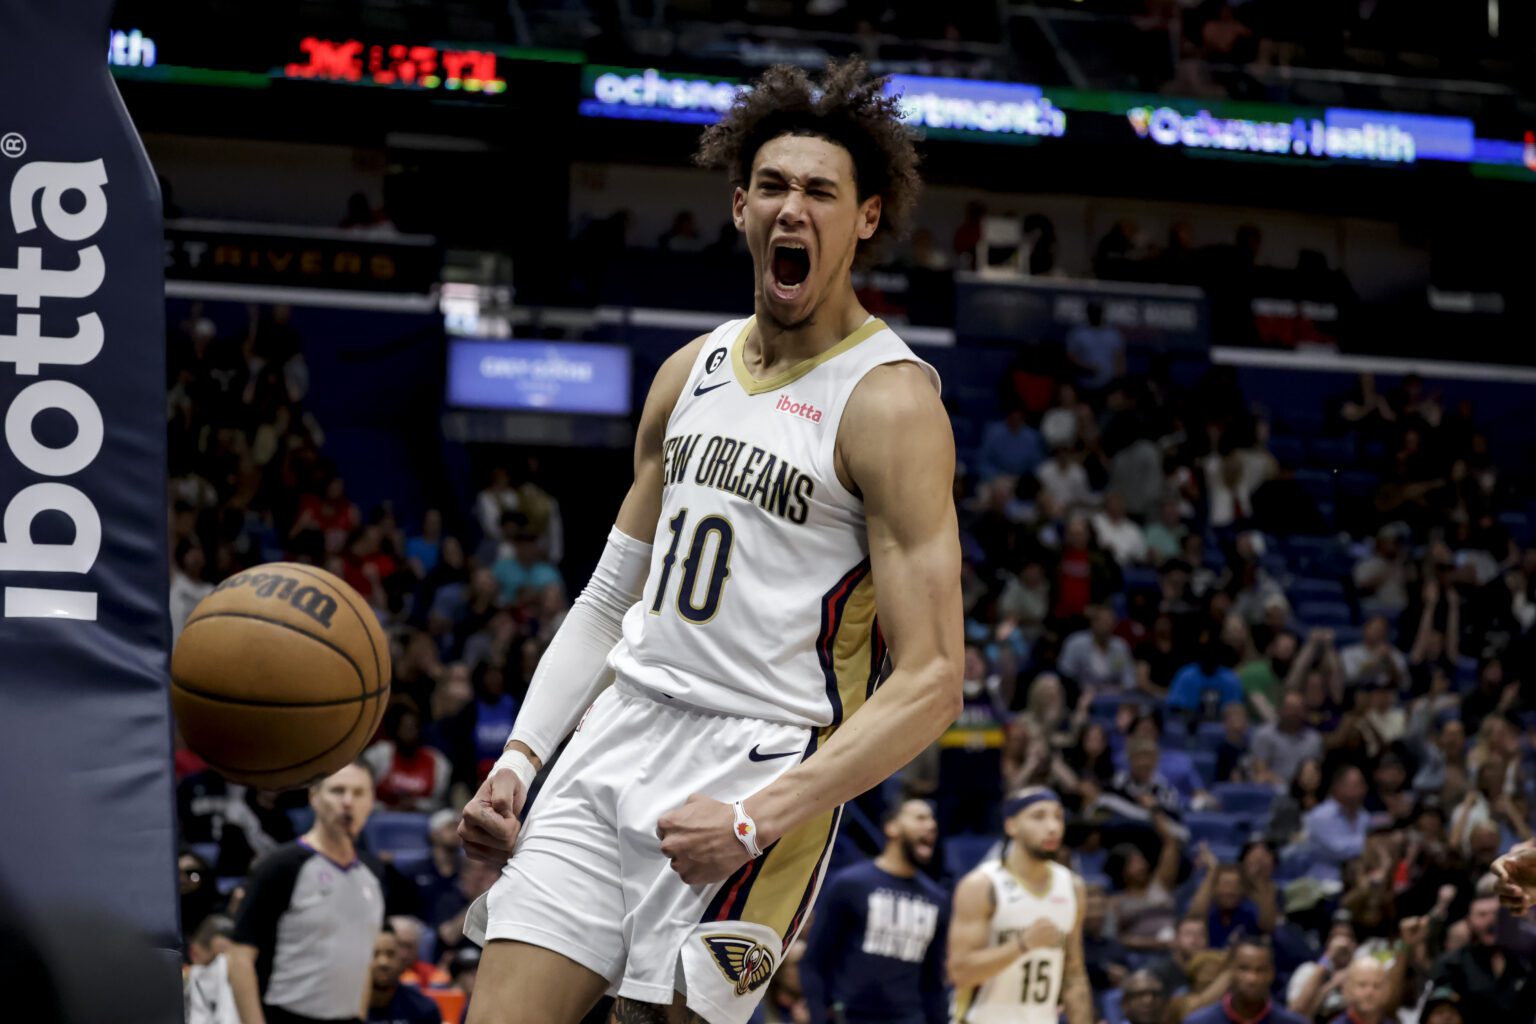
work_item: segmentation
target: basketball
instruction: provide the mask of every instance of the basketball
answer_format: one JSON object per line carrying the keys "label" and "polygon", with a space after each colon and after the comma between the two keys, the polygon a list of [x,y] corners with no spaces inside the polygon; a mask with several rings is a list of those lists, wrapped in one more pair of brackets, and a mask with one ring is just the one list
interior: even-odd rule
{"label": "basketball", "polygon": [[312,566],[283,562],[260,565],[229,578],[196,606],[172,654],[172,702],[187,746],[230,780],[261,789],[295,789],[330,774],[353,760],[374,735],[388,700],[391,673],[388,641],[371,608],[342,579]]}

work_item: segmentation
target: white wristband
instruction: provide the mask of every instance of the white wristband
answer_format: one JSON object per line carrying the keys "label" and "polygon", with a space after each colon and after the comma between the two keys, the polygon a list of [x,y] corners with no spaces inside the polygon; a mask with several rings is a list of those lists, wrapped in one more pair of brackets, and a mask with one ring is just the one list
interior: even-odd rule
{"label": "white wristband", "polygon": [[742,801],[736,801],[733,805],[735,819],[733,827],[733,833],[746,849],[752,859],[756,859],[762,856],[763,852],[759,847],[757,841],[757,827],[751,816],[746,812]]}
{"label": "white wristband", "polygon": [[529,788],[538,771],[530,759],[521,750],[509,749],[504,751],[500,758],[494,763],[488,776],[491,777],[503,769],[512,771],[522,784],[525,794]]}

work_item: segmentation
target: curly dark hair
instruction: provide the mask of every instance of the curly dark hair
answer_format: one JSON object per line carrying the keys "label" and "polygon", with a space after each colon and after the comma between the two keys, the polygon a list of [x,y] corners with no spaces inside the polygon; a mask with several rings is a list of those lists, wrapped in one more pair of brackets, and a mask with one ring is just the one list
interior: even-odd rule
{"label": "curly dark hair", "polygon": [[922,183],[917,171],[919,160],[911,134],[901,121],[898,100],[882,93],[887,78],[871,76],[864,60],[853,58],[827,64],[818,93],[807,72],[797,67],[778,64],[767,69],[750,89],[739,94],[725,118],[705,129],[693,161],[702,167],[728,171],[735,186],[746,187],[757,152],[768,142],[785,134],[818,137],[845,148],[851,155],[860,202],[879,194],[883,210],[874,239],[860,243],[860,252],[883,234],[903,236]]}

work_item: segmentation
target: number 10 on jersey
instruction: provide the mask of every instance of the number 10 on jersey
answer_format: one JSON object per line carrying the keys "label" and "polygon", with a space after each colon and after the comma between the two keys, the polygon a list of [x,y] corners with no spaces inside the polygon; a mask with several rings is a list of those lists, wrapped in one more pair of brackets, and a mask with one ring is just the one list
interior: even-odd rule
{"label": "number 10 on jersey", "polygon": [[[717,613],[725,584],[731,575],[730,559],[734,538],[733,527],[727,519],[718,515],[709,515],[699,520],[693,530],[687,554],[683,561],[681,581],[676,600],[677,613],[688,623],[700,625],[708,623]],[[650,610],[652,614],[661,614],[689,513],[689,509],[683,509],[668,522],[672,538],[663,566],[654,602]],[[715,539],[713,554],[702,599],[698,593],[700,571],[713,535]]]}

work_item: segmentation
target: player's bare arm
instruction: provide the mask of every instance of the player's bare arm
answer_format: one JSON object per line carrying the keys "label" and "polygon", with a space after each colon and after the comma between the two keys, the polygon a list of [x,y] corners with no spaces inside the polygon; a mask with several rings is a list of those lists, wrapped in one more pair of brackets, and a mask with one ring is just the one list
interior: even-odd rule
{"label": "player's bare arm", "polygon": [[[922,370],[913,364],[893,364],[872,370],[857,387],[845,411],[838,439],[839,465],[847,471],[846,486],[863,497],[879,621],[890,646],[894,671],[881,688],[811,757],[744,802],[764,848],[800,824],[838,806],[886,779],[934,741],[956,718],[961,702],[963,639],[958,526],[951,492],[955,460],[952,431],[938,395]],[[663,851],[684,880],[694,884],[722,881],[747,860],[744,848],[733,836],[731,806],[696,795],[658,822]]]}
{"label": "player's bare arm", "polygon": [[1021,957],[1028,948],[1023,934],[997,945],[990,945],[991,924],[995,909],[995,896],[991,880],[983,871],[976,870],[968,874],[957,886],[954,896],[947,950],[947,969],[951,984],[960,991],[978,987],[1005,969]]}
{"label": "player's bare arm", "polygon": [[1094,1024],[1092,993],[1087,973],[1083,944],[1083,929],[1087,902],[1085,886],[1081,878],[1074,876],[1073,883],[1076,897],[1077,913],[1076,921],[1065,945],[1062,1002],[1068,1024]]}
{"label": "player's bare arm", "polygon": [[[653,540],[661,510],[663,458],[666,424],[678,400],[692,365],[708,336],[703,336],[683,347],[665,361],[652,382],[639,423],[634,452],[634,478],[616,517],[615,528],[630,539],[648,545]],[[514,772],[493,770],[464,810],[459,832],[468,857],[496,864],[504,862],[516,844],[520,826],[518,817],[526,800],[527,781]],[[535,688],[552,703],[551,711],[563,719],[550,748],[536,750],[522,739],[510,739],[506,751],[522,753],[536,772],[593,697],[613,681],[606,667],[606,650],[593,643],[572,662],[560,666],[560,679],[546,680],[547,671],[537,673],[530,687],[530,704]],[[586,678],[592,685],[568,685],[575,678]],[[554,667],[547,652],[544,663]],[[561,633],[571,627],[569,618]]]}

